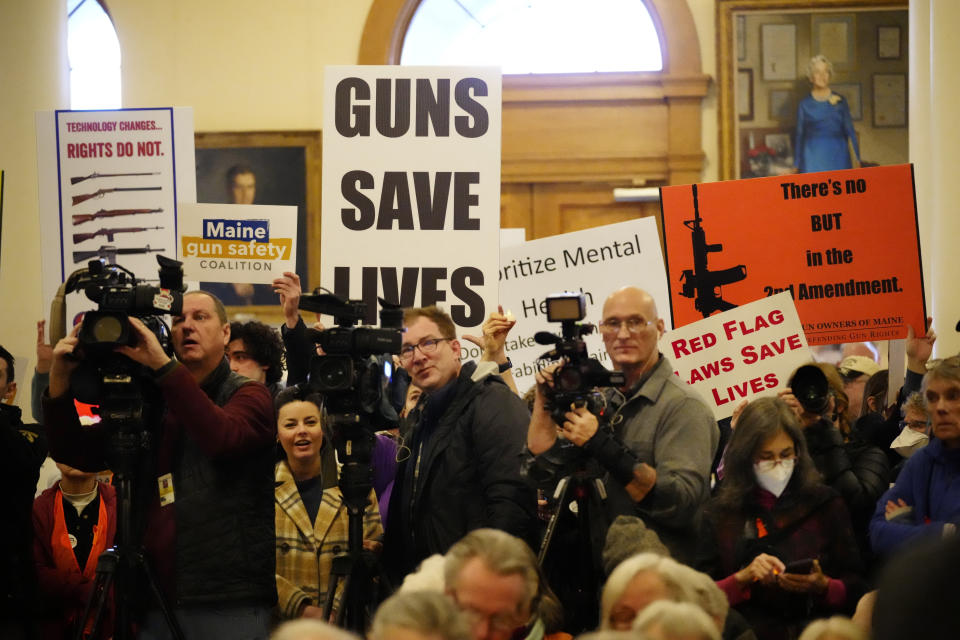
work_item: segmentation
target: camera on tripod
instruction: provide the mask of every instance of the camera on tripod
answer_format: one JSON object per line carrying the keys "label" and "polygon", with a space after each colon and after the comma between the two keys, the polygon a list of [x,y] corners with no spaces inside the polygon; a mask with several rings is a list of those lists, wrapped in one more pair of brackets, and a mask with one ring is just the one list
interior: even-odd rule
{"label": "camera on tripod", "polygon": [[583,337],[595,331],[595,325],[579,322],[586,316],[586,299],[583,293],[565,292],[548,296],[545,301],[548,321],[561,323],[561,336],[546,332],[537,332],[533,338],[539,344],[553,344],[554,348],[540,356],[539,360],[561,360],[561,365],[553,371],[553,387],[547,389],[546,406],[556,424],[562,425],[571,406],[584,407],[596,415],[600,415],[605,405],[604,397],[597,391],[597,387],[621,386],[624,382],[624,373],[607,370],[596,358],[589,357]]}
{"label": "camera on tripod", "polygon": [[345,499],[360,506],[364,505],[371,486],[370,463],[376,430],[395,426],[399,418],[390,403],[387,388],[393,377],[393,362],[391,354],[399,354],[402,341],[402,309],[381,299],[380,328],[356,326],[367,314],[367,305],[362,301],[342,299],[332,294],[302,295],[299,304],[300,309],[334,316],[335,327],[321,331],[308,329],[308,337],[323,350],[324,355],[312,355],[309,382],[311,389],[323,395],[326,420],[341,464],[341,486]]}
{"label": "camera on tripod", "polygon": [[115,352],[117,346],[135,346],[138,339],[129,322],[130,316],[139,318],[154,335],[167,353],[172,354],[169,328],[161,317],[166,314],[178,315],[182,310],[184,286],[182,263],[158,254],[160,287],[144,283],[122,265],[107,264],[101,259],[91,260],[86,268],[75,271],[66,282],[66,293],[82,290],[89,299],[98,304],[97,310],[85,313],[78,334],[80,364],[71,377],[71,387],[76,398],[85,403],[108,407],[112,418],[118,419],[141,416],[137,405],[143,400],[140,379],[146,373],[142,366]]}

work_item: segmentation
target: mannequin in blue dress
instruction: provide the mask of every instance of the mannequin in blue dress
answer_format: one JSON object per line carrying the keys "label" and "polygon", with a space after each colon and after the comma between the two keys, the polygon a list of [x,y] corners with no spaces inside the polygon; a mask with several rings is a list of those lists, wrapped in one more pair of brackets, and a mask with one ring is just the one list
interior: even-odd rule
{"label": "mannequin in blue dress", "polygon": [[811,59],[808,68],[808,76],[813,86],[810,94],[801,100],[798,107],[795,162],[798,172],[802,173],[852,168],[851,154],[848,149],[848,139],[852,144],[853,150],[859,164],[859,148],[847,101],[841,96],[831,91],[829,84],[833,74],[832,64],[824,55],[817,55]]}

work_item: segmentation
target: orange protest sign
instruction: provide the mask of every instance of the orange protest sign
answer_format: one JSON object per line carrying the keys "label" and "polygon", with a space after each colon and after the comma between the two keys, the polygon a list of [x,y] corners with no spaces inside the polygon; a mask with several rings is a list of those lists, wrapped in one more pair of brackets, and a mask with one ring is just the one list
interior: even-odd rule
{"label": "orange protest sign", "polygon": [[910,325],[919,336],[925,332],[925,311],[912,165],[889,166],[668,187],[661,188],[661,211],[671,308],[676,328],[720,312],[785,291],[792,294],[809,345],[904,338]]}

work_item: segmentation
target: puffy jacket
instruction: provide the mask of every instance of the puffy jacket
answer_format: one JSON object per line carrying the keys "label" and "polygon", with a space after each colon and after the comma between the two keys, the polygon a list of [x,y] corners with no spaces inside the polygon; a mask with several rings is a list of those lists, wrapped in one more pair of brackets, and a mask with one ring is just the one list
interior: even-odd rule
{"label": "puffy jacket", "polygon": [[[426,402],[425,416],[432,410],[441,413],[427,436],[418,433],[427,422],[416,424],[408,440],[412,454],[398,465],[397,479],[391,498],[385,550],[388,567],[395,577],[405,575],[423,559],[435,553],[444,554],[449,547],[471,530],[483,527],[497,528],[526,539],[530,534],[536,502],[533,491],[520,476],[520,461],[530,416],[520,398],[510,391],[499,376],[488,376],[476,381],[470,379],[475,369],[473,363],[465,363],[451,388],[434,392],[437,401],[446,405],[431,408],[429,398]],[[409,465],[418,465],[415,475]]]}

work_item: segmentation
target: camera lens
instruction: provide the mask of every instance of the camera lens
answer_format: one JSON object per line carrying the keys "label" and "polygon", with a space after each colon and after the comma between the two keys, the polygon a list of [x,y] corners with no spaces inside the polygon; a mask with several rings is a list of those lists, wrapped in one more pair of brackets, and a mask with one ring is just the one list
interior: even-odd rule
{"label": "camera lens", "polygon": [[819,367],[812,365],[804,365],[797,369],[790,381],[790,386],[793,394],[804,408],[811,413],[821,414],[827,409],[829,398],[828,394],[829,386],[826,376]]}
{"label": "camera lens", "polygon": [[105,315],[98,318],[92,328],[92,335],[98,343],[114,343],[119,341],[123,333],[124,326],[116,316],[110,315]]}

